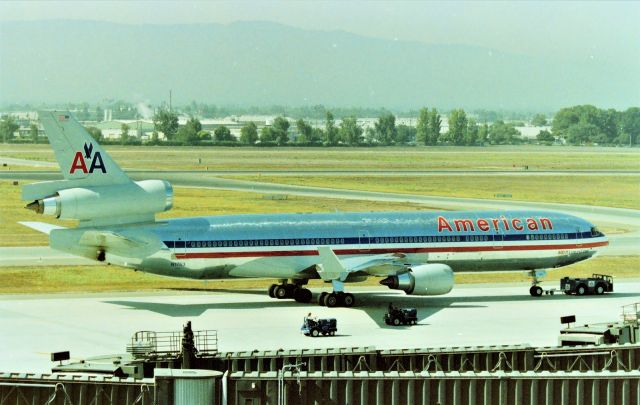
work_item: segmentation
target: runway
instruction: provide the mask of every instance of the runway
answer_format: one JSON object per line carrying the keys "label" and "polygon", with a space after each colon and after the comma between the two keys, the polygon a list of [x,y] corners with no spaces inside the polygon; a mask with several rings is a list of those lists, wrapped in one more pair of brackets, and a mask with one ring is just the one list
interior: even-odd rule
{"label": "runway", "polygon": [[[73,359],[123,352],[133,333],[139,330],[166,331],[180,331],[187,320],[192,321],[194,330],[218,329],[220,351],[262,350],[374,346],[378,349],[440,347],[515,344],[546,346],[556,345],[560,328],[559,317],[575,314],[579,324],[618,321],[622,305],[640,301],[640,280],[625,280],[616,283],[616,292],[610,295],[577,297],[561,295],[529,297],[527,285],[462,285],[443,297],[413,297],[392,291],[375,288],[352,288],[360,307],[354,308],[329,308],[268,298],[264,291],[249,290],[209,293],[194,291],[166,291],[153,293],[57,294],[18,296],[0,296],[0,318],[3,322],[0,337],[0,372],[50,372],[49,352],[69,350]],[[310,311],[319,317],[335,317],[338,322],[338,334],[334,337],[309,338],[298,333],[303,318]],[[382,324],[381,317],[390,301],[400,306],[414,306],[418,308],[419,324],[412,327],[393,327]],[[553,282],[544,287],[558,287]]]}

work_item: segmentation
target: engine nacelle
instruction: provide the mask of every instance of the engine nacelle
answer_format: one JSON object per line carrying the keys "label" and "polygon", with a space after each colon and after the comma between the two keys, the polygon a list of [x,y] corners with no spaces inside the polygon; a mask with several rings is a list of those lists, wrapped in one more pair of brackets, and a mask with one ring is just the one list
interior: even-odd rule
{"label": "engine nacelle", "polygon": [[173,204],[173,190],[171,184],[166,181],[158,180],[147,180],[136,182],[105,186],[97,186],[78,188],[72,188],[60,190],[53,195],[30,203],[26,207],[40,214],[54,216],[61,219],[92,220],[107,217],[129,217],[159,213],[171,209]]}
{"label": "engine nacelle", "polygon": [[388,286],[391,289],[403,290],[407,295],[441,295],[450,292],[454,284],[453,270],[448,266],[443,264],[427,264],[410,268],[410,271],[397,275],[388,277],[380,281],[380,284]]}

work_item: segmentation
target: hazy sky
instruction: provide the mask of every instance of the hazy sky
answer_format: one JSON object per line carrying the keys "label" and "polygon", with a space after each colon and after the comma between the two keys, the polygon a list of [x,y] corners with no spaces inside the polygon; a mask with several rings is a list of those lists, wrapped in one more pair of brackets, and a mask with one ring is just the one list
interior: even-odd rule
{"label": "hazy sky", "polygon": [[640,1],[615,2],[574,1],[570,2],[508,2],[504,1],[494,2],[467,1],[429,2],[296,1],[254,1],[215,2],[127,1],[72,2],[56,1],[0,1],[0,21],[55,19],[89,19],[134,24],[226,23],[248,20],[266,20],[312,30],[341,30],[367,36],[443,44],[465,44],[542,57],[565,57],[575,60],[618,58],[625,60],[640,58]]}

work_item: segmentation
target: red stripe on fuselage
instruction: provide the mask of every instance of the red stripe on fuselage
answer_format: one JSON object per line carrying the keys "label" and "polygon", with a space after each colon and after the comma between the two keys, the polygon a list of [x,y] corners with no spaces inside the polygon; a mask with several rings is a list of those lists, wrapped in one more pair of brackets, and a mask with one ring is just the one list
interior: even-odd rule
{"label": "red stripe on fuselage", "polygon": [[[337,249],[333,251],[337,255],[378,254],[393,253],[434,253],[457,252],[506,251],[517,251],[571,249],[600,247],[608,245],[608,241],[600,242],[577,244],[533,245],[521,246],[515,245],[499,246],[501,245],[478,246],[463,247],[413,248],[391,248],[369,249]],[[318,250],[275,250],[273,251],[250,251],[228,252],[216,252],[178,253],[174,256],[178,259],[215,258],[265,257],[286,256],[313,256],[318,255]]]}

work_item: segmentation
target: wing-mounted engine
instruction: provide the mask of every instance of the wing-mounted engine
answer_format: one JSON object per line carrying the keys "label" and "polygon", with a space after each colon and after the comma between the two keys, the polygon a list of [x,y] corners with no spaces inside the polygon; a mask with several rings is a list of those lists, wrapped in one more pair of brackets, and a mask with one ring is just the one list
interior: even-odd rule
{"label": "wing-mounted engine", "polygon": [[171,209],[173,202],[173,190],[171,184],[166,181],[158,180],[147,180],[143,181],[99,186],[91,186],[67,188],[61,189],[46,197],[37,199],[25,207],[40,214],[54,216],[60,219],[73,219],[92,225],[119,224],[154,220],[155,214]]}
{"label": "wing-mounted engine", "polygon": [[448,266],[443,264],[427,264],[413,267],[407,272],[388,277],[380,281],[380,284],[388,286],[391,289],[403,290],[407,295],[441,295],[450,292],[454,284],[453,270]]}

